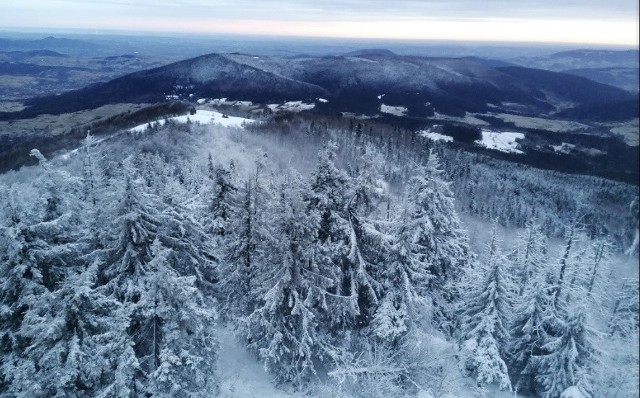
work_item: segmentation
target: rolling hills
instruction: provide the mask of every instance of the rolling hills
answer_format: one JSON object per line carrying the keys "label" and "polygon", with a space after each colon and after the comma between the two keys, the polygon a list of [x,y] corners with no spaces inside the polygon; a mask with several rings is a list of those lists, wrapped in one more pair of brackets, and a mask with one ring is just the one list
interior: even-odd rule
{"label": "rolling hills", "polygon": [[382,104],[407,107],[409,116],[425,117],[437,112],[442,114],[463,115],[467,112],[504,111],[530,115],[550,115],[576,107],[594,106],[633,101],[638,98],[622,89],[595,82],[586,78],[562,73],[510,66],[493,67],[477,60],[466,58],[435,58],[415,56],[404,56],[377,51],[355,55],[295,58],[253,56],[244,54],[210,54],[131,74],[109,81],[59,95],[31,99],[26,101],[27,108],[19,112],[0,113],[0,120],[19,119],[45,113],[57,114],[93,108],[107,104],[126,102],[155,102],[163,100],[168,96],[179,98],[225,98],[264,104],[299,100],[316,103],[319,98],[327,99],[315,107],[319,112],[332,113],[346,111],[367,114],[376,114]]}

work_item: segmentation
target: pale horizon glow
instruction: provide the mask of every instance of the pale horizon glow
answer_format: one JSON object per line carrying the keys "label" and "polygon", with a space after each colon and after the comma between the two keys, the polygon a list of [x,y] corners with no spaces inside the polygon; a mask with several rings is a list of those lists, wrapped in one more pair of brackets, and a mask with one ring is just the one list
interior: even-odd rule
{"label": "pale horizon glow", "polygon": [[482,2],[467,0],[436,1],[396,0],[397,9],[377,0],[315,0],[299,0],[293,4],[284,0],[221,0],[214,2],[195,0],[156,1],[146,0],[24,0],[19,4],[0,4],[0,28],[67,29],[134,31],[153,33],[231,34],[250,35],[368,39],[438,40],[482,42],[522,42],[638,46],[638,22],[636,1],[617,0],[599,8],[598,0],[580,2],[569,0],[559,6],[552,0],[524,0],[517,6],[502,0],[486,0]]}

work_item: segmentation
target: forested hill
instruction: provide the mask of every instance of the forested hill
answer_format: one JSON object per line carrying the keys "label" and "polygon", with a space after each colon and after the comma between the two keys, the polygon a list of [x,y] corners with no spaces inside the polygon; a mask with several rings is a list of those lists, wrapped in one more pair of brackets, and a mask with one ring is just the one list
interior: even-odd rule
{"label": "forested hill", "polygon": [[638,351],[619,349],[637,344],[638,322],[637,236],[637,187],[593,177],[571,176],[490,159],[387,127],[351,130],[343,119],[275,118],[265,123],[199,124],[186,117],[142,126],[99,142],[89,136],[80,149],[47,160],[36,148],[30,153],[40,164],[0,175],[0,396],[153,397],[238,397],[239,385],[263,392],[244,371],[222,379],[220,333],[232,330],[240,346],[262,364],[283,396],[369,398],[510,396],[517,394],[554,398],[571,393],[593,396],[635,397],[638,392]]}
{"label": "forested hill", "polygon": [[111,81],[55,96],[32,99],[26,102],[27,108],[19,112],[0,113],[0,119],[7,120],[29,117],[44,113],[58,114],[123,102],[158,102],[169,96],[204,98],[226,98],[264,104],[298,100],[318,103],[318,110],[333,114],[337,112],[377,113],[383,98],[386,105],[407,107],[410,116],[425,117],[436,112],[462,116],[466,112],[507,111],[516,106],[519,113],[530,115],[551,115],[561,109],[634,100],[633,95],[624,90],[572,75],[519,67],[493,67],[484,62],[468,58],[433,58],[373,52],[353,55],[299,58],[262,57],[239,54],[210,54],[131,74]]}

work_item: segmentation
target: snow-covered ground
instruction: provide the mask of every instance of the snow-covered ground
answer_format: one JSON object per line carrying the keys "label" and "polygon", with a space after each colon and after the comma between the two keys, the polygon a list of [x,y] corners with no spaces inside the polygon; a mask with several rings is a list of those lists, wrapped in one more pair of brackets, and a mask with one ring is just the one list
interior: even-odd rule
{"label": "snow-covered ground", "polygon": [[[225,97],[226,98],[221,98],[211,99],[207,101],[204,101],[212,105],[221,106],[229,106],[250,107],[254,105],[251,101],[233,100],[229,100]],[[197,101],[199,104],[202,99]]]}
{"label": "snow-covered ground", "polygon": [[381,104],[380,110],[382,113],[386,113],[391,114],[397,116],[402,116],[406,115],[407,111],[408,111],[406,107],[400,106],[392,106],[384,104]]}
{"label": "snow-covered ground", "polygon": [[426,131],[422,131],[418,134],[429,139],[433,141],[440,141],[451,142],[453,141],[453,137],[425,130]]}
{"label": "snow-covered ground", "polygon": [[[208,124],[218,124],[227,127],[241,127],[248,123],[252,123],[256,122],[255,120],[234,116],[223,117],[222,113],[214,111],[202,110],[197,110],[194,115],[184,115],[170,118],[168,119],[178,123],[186,123],[189,121],[193,123]],[[157,123],[164,125],[166,119],[161,119],[156,121],[142,124],[128,130],[131,132],[143,132],[148,128],[150,124]]]}
{"label": "snow-covered ground", "polygon": [[466,113],[464,117],[459,117],[451,116],[443,114],[436,112],[434,112],[434,118],[442,120],[446,120],[463,123],[472,125],[477,126],[488,126],[489,123],[474,116],[474,114]]}
{"label": "snow-covered ground", "polygon": [[554,150],[555,152],[567,154],[571,152],[576,146],[576,145],[562,142],[561,145],[555,145],[551,146]]}
{"label": "snow-covered ground", "polygon": [[301,101],[290,101],[283,104],[269,104],[268,106],[271,110],[275,112],[280,111],[301,112],[301,111],[313,109],[315,106],[315,104],[305,103]]}
{"label": "snow-covered ground", "polygon": [[240,343],[236,341],[231,330],[227,328],[221,327],[217,330],[220,343],[218,370],[221,382],[220,398],[247,398],[251,397],[262,398],[290,398],[295,396],[275,387],[271,376],[266,372],[260,362],[248,352],[243,347]]}
{"label": "snow-covered ground", "polygon": [[492,149],[508,153],[516,153],[520,154],[525,153],[517,148],[518,144],[515,139],[522,139],[525,137],[523,133],[509,132],[498,132],[482,129],[482,139],[475,141],[475,143],[488,149]]}
{"label": "snow-covered ground", "polygon": [[514,123],[516,127],[542,129],[557,132],[565,132],[589,128],[589,126],[578,122],[571,121],[550,119],[538,117],[532,117],[503,113],[500,113],[492,115],[508,122]]}

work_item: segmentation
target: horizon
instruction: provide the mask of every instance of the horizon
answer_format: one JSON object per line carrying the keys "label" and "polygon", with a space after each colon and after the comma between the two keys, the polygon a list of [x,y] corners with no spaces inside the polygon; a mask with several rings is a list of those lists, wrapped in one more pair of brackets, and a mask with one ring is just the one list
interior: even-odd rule
{"label": "horizon", "polygon": [[590,46],[638,48],[638,2],[626,0],[617,0],[603,6],[596,0],[580,2],[572,1],[556,4],[550,0],[527,0],[517,5],[509,4],[499,0],[488,0],[481,5],[467,0],[456,0],[452,2],[401,0],[391,5],[376,1],[350,0],[346,1],[324,0],[312,3],[303,0],[293,5],[284,0],[271,0],[259,2],[252,0],[221,1],[211,4],[198,0],[180,0],[159,2],[124,0],[26,0],[18,4],[0,4],[0,31],[34,32],[43,31],[75,31],[79,34],[96,34],[207,37],[223,35],[246,38],[399,41],[458,43],[507,46],[512,45]]}

